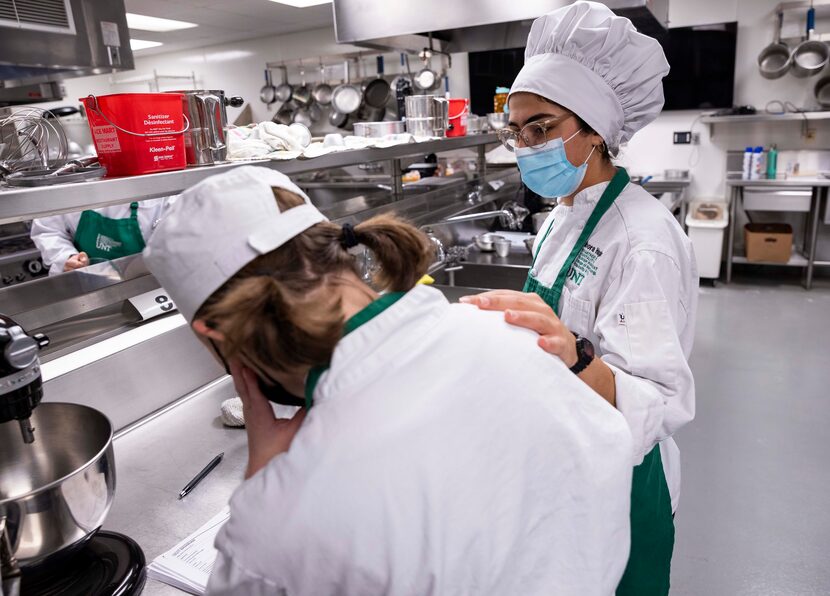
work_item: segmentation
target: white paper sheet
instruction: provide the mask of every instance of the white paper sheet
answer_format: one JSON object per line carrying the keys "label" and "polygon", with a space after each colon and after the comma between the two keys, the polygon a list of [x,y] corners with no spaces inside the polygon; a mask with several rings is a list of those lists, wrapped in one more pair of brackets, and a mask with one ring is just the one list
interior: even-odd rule
{"label": "white paper sheet", "polygon": [[213,546],[216,535],[229,517],[229,508],[226,507],[195,532],[166,552],[154,559],[147,567],[148,577],[168,584],[186,592],[200,596],[205,593],[208,580],[218,553]]}

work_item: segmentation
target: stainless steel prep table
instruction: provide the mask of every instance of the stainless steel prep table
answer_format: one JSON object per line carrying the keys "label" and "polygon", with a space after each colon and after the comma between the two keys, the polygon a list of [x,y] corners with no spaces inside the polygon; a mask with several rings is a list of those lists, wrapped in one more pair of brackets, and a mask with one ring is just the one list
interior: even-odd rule
{"label": "stainless steel prep table", "polygon": [[[171,548],[205,523],[226,505],[232,493],[242,483],[247,459],[247,443],[245,429],[224,427],[219,419],[219,407],[223,400],[236,395],[231,378],[224,378],[131,430],[116,437],[114,444],[117,480],[114,502],[103,529],[121,532],[133,538],[143,549],[147,562]],[[184,500],[178,500],[178,492],[219,452],[225,452],[223,461]],[[148,578],[143,594],[149,596],[180,596],[184,592]]]}
{"label": "stainless steel prep table", "polygon": [[730,190],[730,216],[727,229],[726,280],[728,284],[731,280],[733,263],[747,263],[747,258],[734,256],[734,239],[736,215],[739,203],[743,205],[745,187],[791,188],[798,187],[812,187],[811,204],[807,219],[807,232],[805,236],[804,253],[795,253],[788,263],[756,263],[762,265],[766,264],[770,265],[802,267],[806,269],[804,287],[809,290],[812,285],[814,266],[830,266],[830,261],[816,261],[815,257],[822,201],[826,202],[827,190],[830,185],[830,178],[801,178],[795,177],[784,180],[748,180],[727,178],[726,183]]}

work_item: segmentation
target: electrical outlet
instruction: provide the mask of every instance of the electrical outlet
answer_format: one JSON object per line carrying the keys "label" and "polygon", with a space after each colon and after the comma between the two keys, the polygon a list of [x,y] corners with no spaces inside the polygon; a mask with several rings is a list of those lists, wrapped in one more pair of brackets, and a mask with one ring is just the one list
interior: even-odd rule
{"label": "electrical outlet", "polygon": [[691,131],[675,131],[673,134],[673,144],[692,144],[692,135]]}

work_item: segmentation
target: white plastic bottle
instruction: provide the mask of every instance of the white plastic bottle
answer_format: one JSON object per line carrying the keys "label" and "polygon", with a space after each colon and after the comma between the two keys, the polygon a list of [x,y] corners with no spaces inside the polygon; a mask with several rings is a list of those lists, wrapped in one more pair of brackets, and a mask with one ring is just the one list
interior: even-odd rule
{"label": "white plastic bottle", "polygon": [[743,157],[742,179],[747,180],[751,178],[751,164],[753,152],[753,147],[746,147]]}
{"label": "white plastic bottle", "polygon": [[763,147],[757,146],[752,153],[751,164],[751,172],[750,179],[754,180],[758,180],[762,178],[763,166]]}

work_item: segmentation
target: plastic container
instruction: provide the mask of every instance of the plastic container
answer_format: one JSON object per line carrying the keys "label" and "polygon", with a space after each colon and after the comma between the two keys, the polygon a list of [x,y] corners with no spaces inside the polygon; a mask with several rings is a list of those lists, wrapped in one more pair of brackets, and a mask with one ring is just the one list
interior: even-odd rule
{"label": "plastic container", "polygon": [[494,113],[498,113],[507,112],[507,101],[509,94],[509,88],[503,87],[497,87],[495,91],[494,100]]}
{"label": "plastic container", "polygon": [[699,276],[703,278],[716,279],[720,276],[720,271],[723,249],[724,231],[728,224],[728,203],[717,201],[696,201],[691,204],[686,220],[688,235],[693,244]]}
{"label": "plastic container", "polygon": [[766,175],[767,179],[776,179],[777,175],[777,160],[778,154],[776,145],[773,144],[770,148],[767,153],[766,162]]}
{"label": "plastic container", "polygon": [[763,165],[763,147],[757,146],[753,151],[751,161],[751,166],[750,179],[755,180],[762,179],[764,170]]}
{"label": "plastic container", "polygon": [[465,98],[449,98],[448,116],[449,126],[446,133],[446,137],[453,137],[466,136],[469,110],[469,101]]}
{"label": "plastic container", "polygon": [[80,98],[85,107],[93,140],[100,163],[107,168],[107,177],[129,176],[183,169],[187,166],[184,133],[189,129],[189,124],[183,114],[183,95],[179,93],[125,93],[109,95]]}
{"label": "plastic container", "polygon": [[746,147],[743,157],[742,179],[749,180],[751,177],[751,164],[753,152],[753,147]]}

